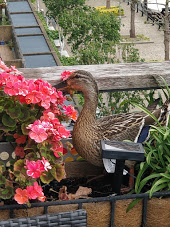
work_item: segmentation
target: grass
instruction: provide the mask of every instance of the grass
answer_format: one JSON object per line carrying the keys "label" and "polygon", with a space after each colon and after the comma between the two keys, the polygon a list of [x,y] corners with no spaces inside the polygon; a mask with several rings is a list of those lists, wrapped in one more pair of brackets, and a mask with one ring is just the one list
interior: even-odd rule
{"label": "grass", "polygon": [[136,38],[130,38],[130,36],[122,36],[121,38],[123,42],[128,42],[128,41],[132,42],[143,41],[150,41],[150,38],[145,36],[142,34],[140,35],[136,35]]}

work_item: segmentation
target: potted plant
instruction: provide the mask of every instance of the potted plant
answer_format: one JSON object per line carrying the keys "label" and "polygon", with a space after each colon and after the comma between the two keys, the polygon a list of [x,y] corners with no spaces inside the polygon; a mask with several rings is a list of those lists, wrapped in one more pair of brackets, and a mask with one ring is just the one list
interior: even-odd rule
{"label": "potted plant", "polygon": [[6,6],[6,1],[2,0],[0,0],[0,4],[2,8],[5,8]]}
{"label": "potted plant", "polygon": [[76,111],[71,105],[67,106],[63,104],[66,99],[60,90],[59,92],[47,82],[39,79],[33,80],[26,80],[15,67],[7,67],[0,59],[0,137],[1,141],[0,146],[5,141],[13,145],[15,154],[15,160],[11,159],[7,167],[4,162],[0,161],[0,199],[3,203],[7,200],[12,204],[14,200],[19,204],[25,204],[30,205],[30,200],[34,200],[45,201],[45,197],[41,183],[47,184],[54,180],[59,181],[65,177],[65,171],[62,157],[63,147],[61,140],[70,137],[70,131],[66,130],[61,122],[68,121],[71,119],[76,119]]}

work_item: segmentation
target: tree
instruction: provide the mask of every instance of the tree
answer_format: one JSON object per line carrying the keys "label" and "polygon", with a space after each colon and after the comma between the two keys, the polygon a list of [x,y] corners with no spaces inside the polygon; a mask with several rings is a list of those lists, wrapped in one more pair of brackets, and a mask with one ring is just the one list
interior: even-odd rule
{"label": "tree", "polygon": [[[65,10],[69,12],[77,8],[78,7],[83,6],[85,4],[85,0],[66,0],[68,1],[62,0],[43,0],[43,1],[46,6],[48,10],[47,11],[47,15],[49,18],[53,18],[55,20],[58,27],[59,37],[60,46],[60,50],[61,52],[64,46],[64,35],[63,28],[59,26],[59,22]],[[69,26],[70,28],[70,23]]]}
{"label": "tree", "polygon": [[106,8],[109,9],[110,9],[110,0],[106,0]]}
{"label": "tree", "polygon": [[165,54],[165,60],[169,60],[169,11],[168,6],[169,0],[166,0],[165,6],[165,10],[164,23],[164,38]]}
{"label": "tree", "polygon": [[135,32],[135,8],[137,1],[138,0],[132,0],[131,3],[131,15],[130,30],[130,38],[135,38],[136,37]]}

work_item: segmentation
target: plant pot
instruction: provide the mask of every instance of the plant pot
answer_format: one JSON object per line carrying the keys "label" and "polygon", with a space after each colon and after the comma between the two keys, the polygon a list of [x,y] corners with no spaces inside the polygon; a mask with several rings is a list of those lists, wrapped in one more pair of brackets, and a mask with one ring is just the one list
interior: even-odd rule
{"label": "plant pot", "polygon": [[[144,198],[144,203],[141,201],[135,206],[127,213],[126,210],[129,205],[136,196],[137,195],[107,196],[109,197],[74,200],[34,203],[31,204],[31,208],[27,208],[23,205],[18,205],[0,206],[0,220],[7,220],[12,217],[13,218],[29,217],[41,215],[45,213],[51,213],[71,211],[76,210],[82,208],[87,211],[87,227],[95,227],[93,226],[101,227],[109,227],[111,222],[116,227],[140,227],[143,219],[146,223],[146,227],[169,227],[170,219],[170,192],[165,194],[166,198],[158,199],[160,198],[155,198],[149,199],[147,194],[138,195],[139,197]],[[92,165],[85,161],[82,162],[75,161],[71,162],[66,162],[66,173],[68,177],[84,177],[90,175],[94,175],[101,174],[103,170]],[[9,156],[13,155],[12,150],[11,144],[3,143],[0,147],[4,152],[7,148],[10,149]],[[146,206],[145,206],[147,199],[148,199],[147,214],[146,211]],[[161,197],[163,194],[156,194],[157,197]],[[1,160],[2,158],[2,151],[1,153]]]}
{"label": "plant pot", "polygon": [[6,4],[1,4],[1,7],[4,8],[6,7]]}
{"label": "plant pot", "polygon": [[[22,208],[25,206],[17,205],[16,206],[12,205],[5,208],[4,206],[5,210],[1,210],[4,207],[0,207],[0,215],[0,219],[6,220],[10,218],[10,210],[6,210],[13,207],[13,217],[17,218],[37,216],[43,215],[47,210],[48,214],[62,212],[73,211],[82,208],[87,211],[87,227],[95,227],[93,226],[102,227],[109,227],[112,219],[113,222],[111,214],[114,209],[114,227],[141,227],[142,219],[142,210],[143,206],[142,201],[140,202],[127,213],[126,210],[128,206],[132,201],[132,199],[124,199],[128,196],[116,196],[120,198],[115,202],[115,208],[113,209],[114,206],[110,206],[116,198],[114,195],[110,197],[89,199],[85,199],[68,201],[62,201],[39,203],[33,203],[31,208]],[[170,197],[161,199],[157,198],[153,198],[148,201],[148,206],[146,218],[146,227],[169,227],[170,219],[170,212],[169,214],[170,206]]]}

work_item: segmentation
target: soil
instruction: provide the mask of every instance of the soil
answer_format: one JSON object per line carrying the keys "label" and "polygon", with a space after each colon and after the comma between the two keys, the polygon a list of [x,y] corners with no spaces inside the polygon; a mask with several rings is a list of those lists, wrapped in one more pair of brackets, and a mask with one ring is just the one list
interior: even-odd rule
{"label": "soil", "polygon": [[[92,189],[92,193],[87,196],[92,198],[97,197],[103,197],[115,194],[113,190],[112,189],[113,175],[109,174],[105,174],[107,175],[98,176],[95,178],[90,178],[92,177],[86,178],[68,178],[64,179],[60,182],[54,181],[52,182],[48,185],[44,185],[43,191],[46,196],[48,201],[50,201],[59,199],[58,194],[59,190],[64,186],[68,187],[67,188],[67,192],[70,193],[75,194],[79,187],[80,186],[87,187]],[[123,182],[122,188],[123,188],[127,189],[124,191],[129,192],[128,183],[128,177],[124,177]]]}

